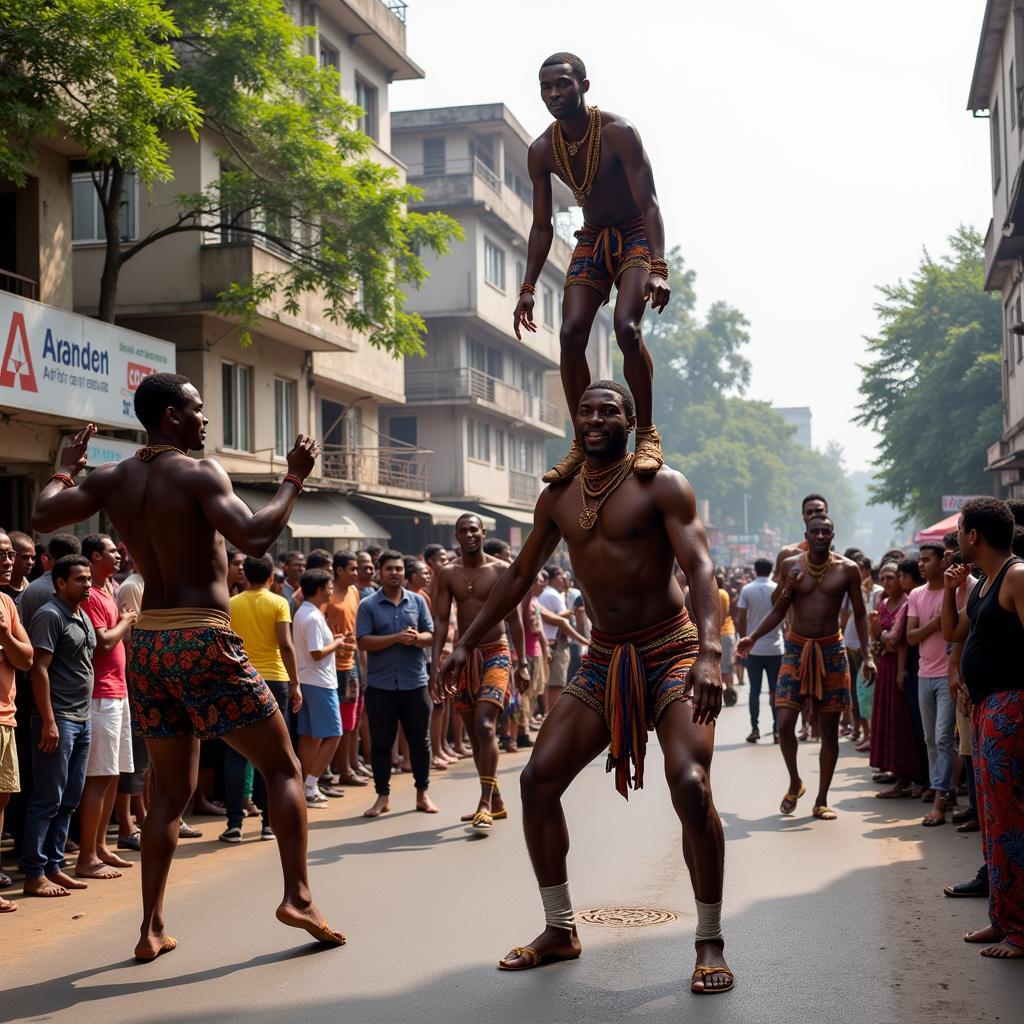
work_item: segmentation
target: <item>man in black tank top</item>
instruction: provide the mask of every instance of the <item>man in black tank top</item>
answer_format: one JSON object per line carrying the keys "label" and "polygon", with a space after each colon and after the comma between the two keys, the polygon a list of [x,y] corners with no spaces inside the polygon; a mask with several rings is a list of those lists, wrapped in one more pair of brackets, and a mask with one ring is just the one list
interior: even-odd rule
{"label": "man in black tank top", "polygon": [[966,565],[952,565],[945,573],[941,631],[948,642],[963,642],[960,672],[971,701],[972,743],[980,825],[989,880],[989,926],[967,934],[964,941],[984,944],[981,955],[994,958],[1024,958],[1024,674],[1020,660],[1024,647],[1024,560],[1011,553],[1015,521],[1008,505],[994,498],[976,498],[965,504],[960,518],[959,543],[965,562],[976,564],[986,577],[971,593],[964,611],[957,612],[956,593],[969,571]]}

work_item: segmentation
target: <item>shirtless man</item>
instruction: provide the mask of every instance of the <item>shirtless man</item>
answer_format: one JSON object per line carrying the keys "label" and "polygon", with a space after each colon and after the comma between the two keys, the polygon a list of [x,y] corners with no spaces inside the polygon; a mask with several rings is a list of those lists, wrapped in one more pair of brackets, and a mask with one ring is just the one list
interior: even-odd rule
{"label": "shirtless man", "polygon": [[[806,528],[812,518],[828,514],[828,502],[821,494],[811,493],[804,498],[802,504],[802,517]],[[777,584],[782,583],[782,566],[786,560],[807,551],[808,547],[806,540],[785,546],[781,549],[777,557],[772,579]],[[777,592],[776,600],[782,596],[780,588]]]}
{"label": "shirtless man", "polygon": [[[455,699],[455,710],[460,714],[469,735],[481,786],[478,808],[461,819],[481,831],[491,830],[494,820],[507,819],[508,813],[499,792],[496,773],[499,755],[496,726],[505,704],[511,673],[511,655],[504,628],[507,623],[519,659],[514,682],[520,694],[528,689],[530,681],[521,617],[517,606],[475,640],[469,660],[459,679]],[[453,599],[456,603],[458,629],[461,633],[468,629],[509,564],[483,552],[485,532],[479,516],[467,512],[456,521],[456,538],[461,554],[458,560],[440,569],[434,602],[434,624],[431,691],[435,701],[442,699],[443,690],[438,681],[438,667],[442,662]]]}
{"label": "shirtless man", "polygon": [[806,533],[807,551],[789,556],[782,564],[782,593],[758,627],[738,643],[737,654],[746,658],[754,642],[777,627],[792,608],[791,628],[786,632],[783,661],[776,687],[777,725],[781,750],[790,776],[789,788],[779,808],[783,815],[791,814],[806,790],[797,770],[796,722],[804,704],[812,703],[821,738],[819,787],[812,812],[815,818],[833,821],[837,816],[826,801],[838,756],[838,735],[840,715],[851,706],[850,673],[839,618],[845,596],[849,596],[855,625],[864,655],[862,670],[866,679],[874,679],[875,667],[870,648],[860,570],[856,563],[830,550],[835,532],[830,517],[820,514],[809,519]]}
{"label": "shirtless man", "polygon": [[[582,60],[571,53],[556,53],[544,61],[539,74],[541,98],[556,120],[532,144],[527,158],[533,191],[533,221],[529,237],[526,271],[512,321],[518,339],[523,329],[534,333],[534,292],[553,239],[551,174],[557,175],[571,187],[584,213],[584,224],[571,259],[564,288],[560,372],[568,408],[573,411],[591,379],[585,353],[592,325],[600,307],[609,301],[613,284],[618,290],[613,326],[623,357],[623,372],[637,405],[635,474],[654,474],[664,462],[658,433],[652,421],[652,361],[642,338],[641,323],[648,300],[660,315],[670,298],[663,223],[654,184],[652,169],[636,128],[623,117],[587,105],[586,98],[590,86]],[[550,483],[573,475],[584,462],[584,451],[575,439],[570,453],[543,477]]]}
{"label": "shirtless man", "polygon": [[158,373],[145,379],[135,393],[135,413],[148,433],[148,444],[132,458],[95,469],[76,487],[72,478],[85,467],[93,424],[80,431],[61,451],[59,469],[40,493],[32,520],[33,529],[46,534],[104,511],[131,552],[145,582],[142,610],[130,639],[127,674],[134,724],[142,732],[155,774],[153,798],[141,832],[143,917],[135,958],[147,962],[175,948],[177,942],[164,932],[164,891],[179,832],[179,819],[197,783],[200,738],[221,737],[252,763],[266,781],[286,887],[275,916],[284,924],[304,929],[323,943],[342,945],[345,937],[329,928],[309,893],[306,862],[307,822],[301,775],[284,722],[269,688],[252,667],[230,625],[225,541],[246,554],[262,557],[287,523],[303,480],[312,470],[320,445],[301,435],[287,457],[289,473],[270,502],[254,515],[233,492],[230,479],[218,461],[188,458],[187,451],[204,449],[207,422],[200,395],[184,376]]}
{"label": "shirtless man", "polygon": [[[574,411],[576,439],[586,454],[583,482],[589,489],[559,483],[543,491],[536,506],[534,526],[519,556],[495,583],[479,615],[461,637],[443,670],[444,685],[452,687],[470,659],[472,649],[522,600],[559,542],[564,538],[593,624],[590,646],[580,669],[546,718],[521,781],[526,840],[544,904],[547,928],[526,947],[515,947],[498,965],[502,970],[521,970],[579,957],[581,948],[568,891],[566,864],[569,838],[560,798],[577,774],[607,747],[617,790],[626,797],[630,785],[641,788],[648,728],[655,727],[665,756],[665,771],[675,810],[683,825],[683,853],[697,900],[696,968],[690,983],[694,993],[718,993],[732,988],[734,978],[723,957],[721,906],[724,848],[722,826],[712,798],[709,777],[715,721],[722,704],[719,633],[720,604],[704,531],[691,487],[681,475],[664,467],[652,477],[633,475],[627,441],[636,423],[632,395],[613,381],[597,381],[584,391]],[[696,629],[685,612],[682,593],[671,572],[677,558],[690,582]]]}

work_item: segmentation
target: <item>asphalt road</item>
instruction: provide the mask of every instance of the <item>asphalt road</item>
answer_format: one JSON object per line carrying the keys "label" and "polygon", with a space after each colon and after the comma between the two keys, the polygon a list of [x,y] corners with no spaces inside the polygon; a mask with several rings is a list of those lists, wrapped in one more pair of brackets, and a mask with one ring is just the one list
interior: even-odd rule
{"label": "asphalt road", "polygon": [[[138,920],[137,881],[94,882],[87,892],[56,901],[20,900],[19,913],[0,917],[0,1020],[129,1024],[344,1022],[610,1022],[740,1021],[894,1024],[975,1020],[1020,1022],[1024,1017],[1024,964],[986,961],[960,940],[965,929],[986,923],[984,901],[944,899],[942,885],[972,876],[980,860],[978,836],[959,836],[952,827],[920,829],[921,803],[875,801],[863,758],[845,742],[831,802],[841,817],[832,823],[811,820],[809,797],[788,820],[776,812],[786,781],[778,749],[769,742],[748,746],[745,709],[723,711],[712,779],[727,838],[725,933],[738,984],[731,994],[700,997],[688,993],[695,914],[680,850],[680,832],[659,770],[656,740],[650,749],[647,787],[627,803],[617,796],[600,760],[585,770],[565,801],[573,839],[569,873],[576,912],[602,906],[671,910],[678,920],[647,928],[580,926],[585,956],[577,962],[519,974],[498,973],[494,964],[511,946],[528,942],[542,927],[542,912],[521,834],[516,780],[526,755],[503,756],[500,772],[512,815],[484,840],[468,836],[457,815],[472,808],[477,785],[468,766],[434,776],[431,792],[443,812],[434,818],[412,812],[411,778],[398,779],[389,817],[374,821],[360,817],[371,796],[361,789],[311,815],[311,876],[318,902],[350,941],[343,949],[321,951],[272,917],[281,887],[274,844],[260,843],[250,820],[245,845],[230,848],[216,842],[220,821],[195,819],[207,836],[182,847],[171,878],[167,928],[181,943],[177,951],[149,965],[129,961]],[[800,753],[809,791],[815,793],[817,746],[803,745]]]}

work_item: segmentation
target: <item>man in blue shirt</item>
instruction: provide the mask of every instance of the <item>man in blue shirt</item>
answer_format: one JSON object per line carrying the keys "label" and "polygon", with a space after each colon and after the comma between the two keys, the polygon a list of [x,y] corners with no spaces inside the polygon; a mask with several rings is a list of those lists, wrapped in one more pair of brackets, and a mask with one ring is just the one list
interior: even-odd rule
{"label": "man in blue shirt", "polygon": [[391,752],[400,722],[409,745],[417,796],[416,809],[426,813],[437,813],[438,809],[427,795],[431,757],[430,728],[432,706],[428,691],[427,648],[432,644],[433,622],[424,597],[405,588],[404,556],[396,551],[384,551],[380,556],[379,571],[383,587],[361,601],[357,615],[356,628],[358,647],[367,654],[366,708],[371,734],[371,760],[377,799],[364,816],[376,817],[389,811]]}

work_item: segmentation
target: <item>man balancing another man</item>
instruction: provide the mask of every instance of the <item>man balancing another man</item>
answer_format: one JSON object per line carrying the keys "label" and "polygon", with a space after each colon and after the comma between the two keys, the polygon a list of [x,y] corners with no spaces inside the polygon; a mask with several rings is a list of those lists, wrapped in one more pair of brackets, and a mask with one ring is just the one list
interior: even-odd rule
{"label": "man balancing another man", "polygon": [[851,706],[850,673],[839,618],[845,597],[849,597],[855,625],[864,653],[863,669],[866,679],[873,679],[875,668],[870,649],[860,571],[857,564],[831,550],[835,530],[830,517],[821,512],[807,520],[806,551],[790,555],[781,563],[781,593],[769,613],[749,636],[741,638],[736,653],[745,658],[756,641],[776,628],[792,608],[792,623],[785,635],[783,662],[777,679],[775,704],[780,747],[790,776],[789,787],[779,809],[784,816],[792,813],[806,789],[797,769],[796,725],[801,709],[808,703],[812,705],[821,738],[819,787],[812,812],[815,818],[832,821],[838,816],[828,805],[828,792],[837,762],[839,721],[843,711]]}
{"label": "man balancing another man", "polygon": [[[455,709],[460,714],[470,738],[481,787],[479,802],[475,811],[463,817],[476,830],[489,831],[495,820],[507,819],[508,813],[498,789],[497,770],[499,756],[497,721],[505,706],[511,678],[511,653],[505,629],[506,623],[517,653],[516,685],[519,692],[527,691],[530,682],[520,610],[517,605],[477,640],[455,694]],[[455,533],[461,557],[439,570],[434,602],[434,625],[431,690],[435,702],[443,701],[443,690],[438,681],[437,670],[442,661],[453,599],[456,604],[458,630],[461,634],[469,628],[507,566],[506,562],[483,552],[485,533],[479,516],[467,512],[457,520]]]}
{"label": "man balancing another man", "polygon": [[[618,793],[643,786],[647,730],[655,727],[665,756],[665,771],[675,810],[683,825],[683,852],[697,901],[696,964],[690,987],[697,993],[721,993],[733,987],[733,974],[724,961],[721,910],[724,846],[722,826],[712,798],[709,776],[716,719],[722,704],[719,634],[720,603],[704,531],[691,487],[681,475],[664,467],[654,475],[636,476],[627,442],[637,423],[631,394],[615,382],[601,380],[586,387],[573,411],[576,438],[586,460],[577,480],[559,482],[543,491],[536,505],[534,527],[515,562],[495,581],[482,609],[460,638],[441,672],[445,687],[453,691],[479,645],[524,598],[558,543],[564,538],[594,629],[582,665],[546,718],[521,781],[526,839],[545,910],[546,928],[526,947],[515,947],[498,965],[503,970],[516,971],[580,957],[581,948],[568,888],[566,861],[569,838],[560,798],[580,771],[607,747]],[[690,621],[672,571],[677,559],[688,578],[696,625]]]}
{"label": "man balancing another man", "polygon": [[[634,475],[655,474],[663,462],[660,439],[653,422],[652,393],[653,364],[642,337],[641,322],[648,300],[660,315],[670,298],[663,223],[654,186],[652,169],[638,132],[625,118],[586,104],[590,84],[582,60],[571,53],[557,53],[546,59],[539,71],[541,98],[556,120],[530,146],[527,163],[533,190],[533,223],[530,231],[525,276],[513,317],[515,334],[537,331],[533,316],[535,287],[553,240],[551,175],[556,175],[570,186],[585,216],[566,276],[562,316],[560,372],[568,408],[573,411],[590,380],[586,352],[590,331],[599,308],[609,301],[613,284],[618,290],[614,319],[615,336],[623,355],[623,373],[635,398],[637,417]],[[575,439],[570,453],[542,478],[551,483],[573,476],[584,462],[584,451]]]}
{"label": "man balancing another man", "polygon": [[214,459],[191,459],[186,453],[204,448],[207,423],[200,394],[183,375],[161,373],[147,377],[135,392],[134,409],[148,435],[147,445],[121,463],[99,467],[76,485],[73,477],[84,468],[93,424],[78,432],[60,453],[59,469],[40,493],[31,524],[45,534],[104,511],[131,552],[145,582],[142,610],[131,635],[126,672],[134,722],[144,738],[154,770],[154,796],[141,831],[143,919],[134,958],[147,962],[177,946],[165,930],[164,894],[182,813],[196,786],[200,739],[222,737],[264,776],[281,857],[286,891],[275,915],[281,923],[306,930],[322,943],[342,945],[345,937],[331,929],[314,903],[309,889],[306,864],[307,818],[300,771],[276,699],[251,664],[230,624],[226,543],[256,558],[263,555],[282,530],[320,450],[316,441],[300,434],[287,458],[289,472],[270,502],[254,515],[234,493],[227,473]]}

